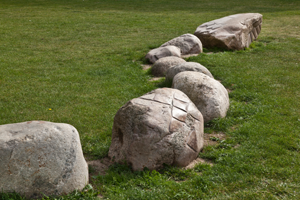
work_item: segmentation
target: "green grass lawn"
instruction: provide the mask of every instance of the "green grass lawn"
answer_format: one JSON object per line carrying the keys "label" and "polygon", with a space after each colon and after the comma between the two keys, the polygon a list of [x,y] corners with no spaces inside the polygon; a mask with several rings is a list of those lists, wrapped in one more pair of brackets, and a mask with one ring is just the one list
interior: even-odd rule
{"label": "green grass lawn", "polygon": [[[91,183],[94,188],[81,193],[74,193],[60,199],[92,199],[99,193],[105,199],[272,199],[300,199],[300,25],[300,0],[255,0],[251,1],[229,0],[193,0],[187,1],[169,0],[55,0],[0,0],[0,124],[4,124],[35,120],[69,123],[78,129],[81,138],[84,154],[95,159],[106,157],[110,143],[114,115],[121,106],[131,99],[142,95],[165,84],[161,82],[150,82],[151,75],[143,70],[141,64],[145,63],[144,57],[149,50],[156,47],[173,38],[186,33],[193,33],[199,25],[205,22],[232,14],[248,12],[258,12],[264,15],[262,29],[257,41],[244,51],[222,51],[205,49],[204,53],[186,60],[200,63],[209,69],[216,79],[220,80],[224,86],[231,90],[230,97],[231,105],[227,118],[215,120],[205,125],[205,133],[222,132],[226,133],[227,139],[218,141],[218,145],[206,147],[198,156],[212,162],[213,166],[202,164],[191,170],[183,170],[172,167],[167,167],[159,172],[154,171],[132,172],[127,166],[113,165],[105,176],[92,176]],[[16,194],[0,194],[0,199],[24,199]]]}

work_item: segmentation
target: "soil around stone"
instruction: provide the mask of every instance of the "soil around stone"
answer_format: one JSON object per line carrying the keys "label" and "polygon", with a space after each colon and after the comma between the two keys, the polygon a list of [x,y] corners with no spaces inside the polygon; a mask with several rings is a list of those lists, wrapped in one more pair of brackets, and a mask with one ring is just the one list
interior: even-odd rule
{"label": "soil around stone", "polygon": [[162,77],[154,77],[148,80],[151,82],[153,81],[157,81],[164,78]]}
{"label": "soil around stone", "polygon": [[188,54],[186,55],[182,55],[181,58],[187,58],[197,56],[200,54]]}
{"label": "soil around stone", "polygon": [[189,164],[189,165],[183,168],[187,170],[188,169],[193,169],[196,165],[201,163],[202,164],[209,164],[207,165],[213,166],[213,163],[207,160],[200,158],[198,158],[196,159]]}
{"label": "soil around stone", "polygon": [[226,138],[226,134],[222,132],[214,133],[216,132],[209,134],[208,133],[204,133],[204,147],[209,146],[213,146],[218,144],[218,141],[211,140],[210,138],[215,138],[219,140],[225,140]]}
{"label": "soil around stone", "polygon": [[141,65],[143,68],[143,70],[147,70],[153,66],[150,64],[143,64]]}
{"label": "soil around stone", "polygon": [[[103,175],[105,175],[107,170],[108,170],[110,165],[114,164],[114,162],[113,162],[107,157],[97,160],[89,160],[89,158],[87,156],[86,159],[90,169],[89,171],[90,181],[92,178],[92,176]],[[217,132],[219,133],[215,133],[207,134],[209,133],[204,133],[204,147],[206,146],[210,146],[217,145],[218,143],[218,141],[214,141],[209,138],[219,138],[217,139],[222,140],[226,139],[226,134],[222,132]],[[213,163],[208,160],[203,159],[201,158],[197,158],[197,159],[193,161],[187,166],[182,169],[190,169],[194,168],[197,164],[201,163],[203,164],[207,164],[211,166],[213,166]]]}
{"label": "soil around stone", "polygon": [[105,175],[107,170],[110,168],[108,167],[114,163],[107,157],[97,160],[95,160],[87,161],[87,162],[89,166],[90,171],[89,173],[90,177],[93,176],[101,175]]}

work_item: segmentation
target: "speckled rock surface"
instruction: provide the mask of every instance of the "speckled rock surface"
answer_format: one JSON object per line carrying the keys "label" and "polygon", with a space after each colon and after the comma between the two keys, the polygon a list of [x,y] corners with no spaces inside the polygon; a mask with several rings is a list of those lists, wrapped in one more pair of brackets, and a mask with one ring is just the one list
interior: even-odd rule
{"label": "speckled rock surface", "polygon": [[166,88],[157,89],[138,98],[133,99],[120,108],[115,116],[112,134],[112,142],[108,154],[111,159],[117,162],[126,162],[131,165],[133,170],[141,170],[145,167],[151,170],[162,168],[164,163],[170,165],[174,165],[183,167],[186,166],[196,158],[203,147],[203,117],[196,107],[185,94],[178,90]]}
{"label": "speckled rock surface", "polygon": [[20,123],[0,125],[0,189],[6,192],[10,192],[15,191],[25,196],[30,199],[43,197],[42,193],[48,196],[66,194],[71,192],[76,189],[83,189],[88,182],[88,166],[83,156],[78,131],[72,126],[67,124],[46,122],[42,121],[32,121]]}
{"label": "speckled rock surface", "polygon": [[154,76],[159,77],[164,77],[166,74],[167,70],[171,67],[175,66],[179,64],[187,62],[184,59],[173,56],[168,56],[170,57],[165,57],[160,59],[156,61],[152,67],[151,71]]}
{"label": "speckled rock surface", "polygon": [[175,46],[164,46],[166,47],[161,47],[154,49],[148,52],[145,58],[147,59],[152,63],[154,63],[161,58],[171,56],[181,57],[181,53],[179,48]]}
{"label": "speckled rock surface", "polygon": [[193,71],[202,73],[209,76],[209,77],[213,78],[213,76],[207,68],[200,64],[195,62],[186,62],[175,66],[168,69],[166,73],[166,80],[168,81],[172,81],[175,75],[181,72],[188,71]]}
{"label": "speckled rock surface", "polygon": [[176,46],[179,48],[180,48],[181,52],[182,55],[193,54],[198,54],[203,52],[201,40],[200,42],[199,38],[192,34],[187,33],[189,34],[184,34],[169,41],[161,45],[161,47],[163,47],[171,45]]}
{"label": "speckled rock surface", "polygon": [[190,71],[184,71],[186,72],[181,72],[176,75],[173,80],[172,87],[177,89],[185,93],[191,100],[195,104],[202,114],[205,122],[207,122],[215,118],[224,117],[226,116],[227,111],[229,107],[229,98],[228,93],[225,87],[221,83],[214,79],[202,73]]}
{"label": "speckled rock surface", "polygon": [[261,30],[262,19],[262,15],[258,13],[245,13],[241,14],[237,14],[228,16],[205,23],[199,26],[196,30],[194,34],[200,39],[204,47],[208,48],[213,47],[217,47],[234,50],[241,50],[250,45],[258,36]]}

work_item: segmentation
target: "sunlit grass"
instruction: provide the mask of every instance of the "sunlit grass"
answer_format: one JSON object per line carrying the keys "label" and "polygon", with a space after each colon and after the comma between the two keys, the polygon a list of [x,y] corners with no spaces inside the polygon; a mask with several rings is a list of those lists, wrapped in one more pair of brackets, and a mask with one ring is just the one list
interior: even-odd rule
{"label": "sunlit grass", "polygon": [[[144,94],[158,87],[164,86],[163,80],[150,83],[150,74],[142,70],[143,59],[150,48],[154,48],[173,38],[186,33],[193,33],[199,24],[234,13],[257,12],[263,13],[263,27],[257,42],[253,43],[249,49],[235,52],[205,49],[205,53],[187,60],[201,63],[227,88],[231,90],[230,96],[231,106],[226,118],[214,120],[206,125],[205,132],[223,131],[227,138],[218,142],[217,146],[208,146],[198,156],[210,160],[215,165],[199,165],[195,169],[186,171],[171,167],[159,172],[133,172],[126,166],[115,165],[110,168],[106,176],[94,176],[91,181],[95,190],[70,195],[62,198],[67,199],[93,199],[99,191],[104,198],[115,199],[283,199],[300,199],[300,159],[299,155],[300,145],[299,129],[300,125],[299,80],[300,50],[300,3],[296,0],[253,1],[243,2],[237,0],[221,1],[189,1],[151,0],[147,1],[125,0],[112,1],[104,0],[47,1],[43,0],[26,1],[22,0],[16,1],[2,0],[0,7],[0,124],[14,123],[32,120],[45,120],[55,122],[69,123],[78,129],[85,155],[95,158],[106,157],[110,143],[113,120],[116,111],[129,100]],[[24,199],[16,194],[1,194],[0,199]]]}

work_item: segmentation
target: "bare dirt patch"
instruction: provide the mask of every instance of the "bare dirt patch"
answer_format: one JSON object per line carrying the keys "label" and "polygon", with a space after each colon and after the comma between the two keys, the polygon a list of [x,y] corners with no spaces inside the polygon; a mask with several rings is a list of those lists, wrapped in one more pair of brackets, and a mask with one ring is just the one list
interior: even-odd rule
{"label": "bare dirt patch", "polygon": [[90,171],[90,176],[101,175],[105,175],[106,171],[108,170],[109,166],[113,164],[113,162],[107,157],[97,160],[95,160],[87,161],[87,162],[91,170]]}
{"label": "bare dirt patch", "polygon": [[[218,144],[218,140],[219,141],[226,139],[226,134],[222,132],[217,132],[219,133],[215,133],[207,134],[209,133],[204,133],[204,147],[207,146],[213,146]],[[202,164],[210,164],[208,165],[213,166],[213,163],[208,160],[203,159],[201,158],[197,158],[197,159],[191,162],[188,166],[184,167],[184,169],[190,169],[194,168],[197,164],[201,163]]]}
{"label": "bare dirt patch", "polygon": [[190,169],[194,168],[197,164],[201,163],[202,164],[209,164],[210,166],[214,166],[212,165],[214,164],[209,161],[201,158],[197,158],[197,159],[191,162],[188,166],[184,167],[184,169]]}
{"label": "bare dirt patch", "polygon": [[151,81],[157,81],[161,79],[163,79],[163,77],[154,77],[148,80]]}
{"label": "bare dirt patch", "polygon": [[188,54],[186,55],[181,55],[181,58],[187,58],[195,56],[198,56],[200,54]]}
{"label": "bare dirt patch", "polygon": [[[90,168],[90,174],[89,172],[90,177],[92,176],[101,175],[105,175],[107,170],[108,170],[109,166],[113,164],[113,162],[107,157],[97,160],[88,160],[90,159],[86,157],[87,162]],[[204,146],[215,145],[219,144],[218,143],[218,139],[221,140],[227,139],[225,133],[221,132],[217,132],[219,133],[210,133],[212,134],[205,133],[204,136]],[[198,163],[213,165],[213,163],[208,160],[203,159],[201,158],[197,158],[197,159],[191,162],[188,166],[184,167],[184,169],[191,169],[195,167]]]}
{"label": "bare dirt patch", "polygon": [[153,66],[149,64],[143,64],[141,65],[143,68],[143,70],[147,70]]}
{"label": "bare dirt patch", "polygon": [[218,140],[222,140],[226,139],[226,134],[222,132],[217,132],[219,133],[215,133],[207,134],[209,133],[204,133],[204,147],[207,146],[211,146],[216,145],[218,144]]}

